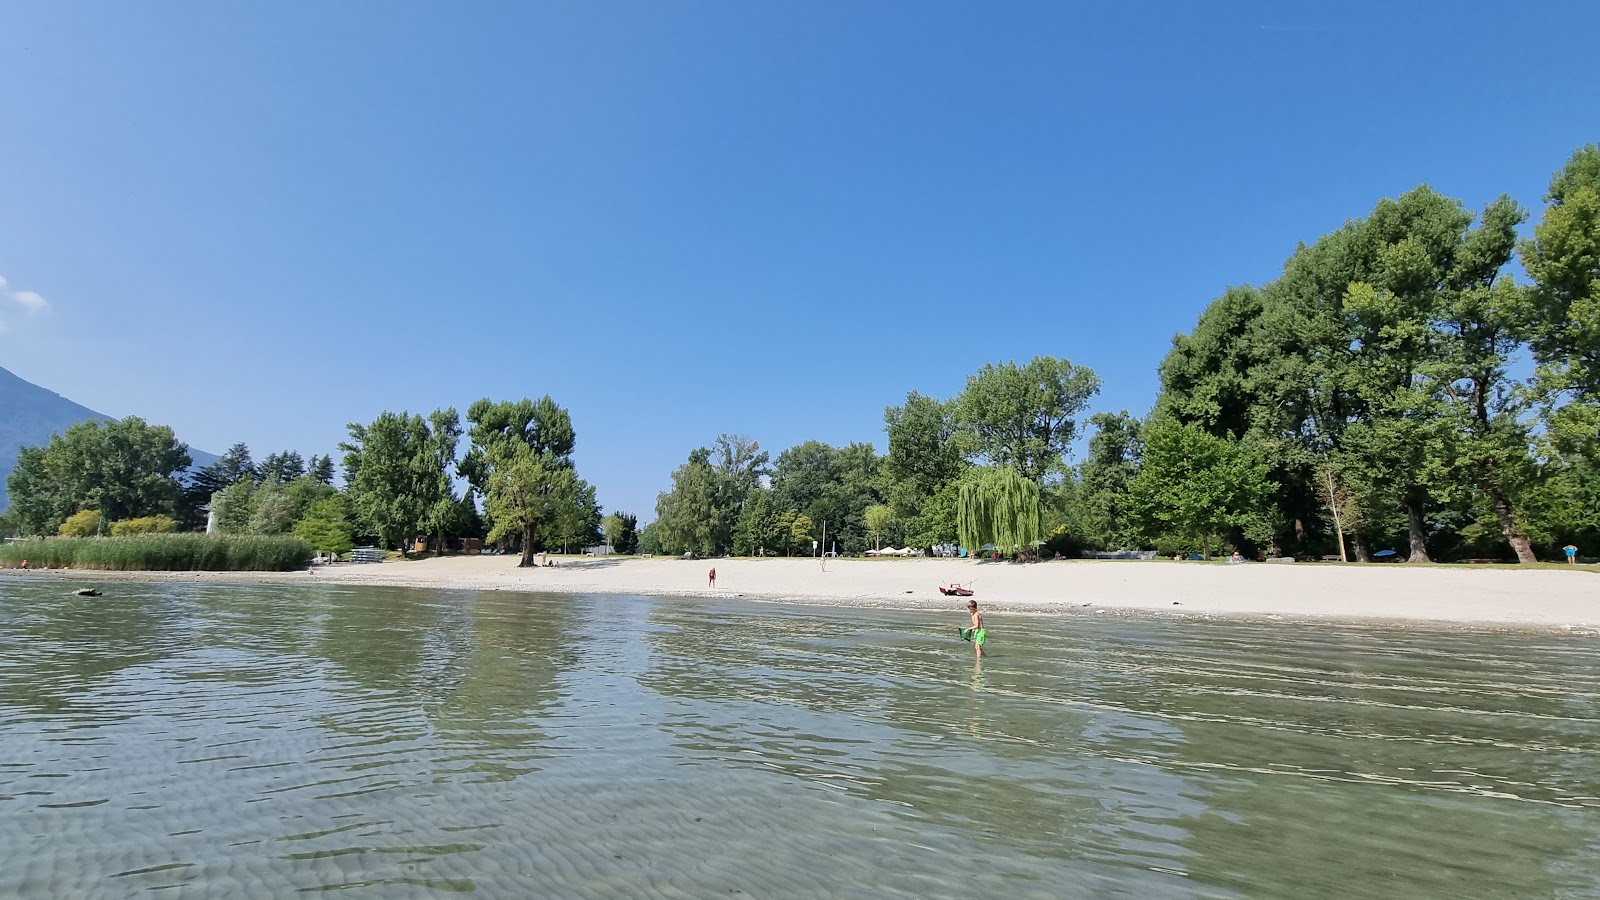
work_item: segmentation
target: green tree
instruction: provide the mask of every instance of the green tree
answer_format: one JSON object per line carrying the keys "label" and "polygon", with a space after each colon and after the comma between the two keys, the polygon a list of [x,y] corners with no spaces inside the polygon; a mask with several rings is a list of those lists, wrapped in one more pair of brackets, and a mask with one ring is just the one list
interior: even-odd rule
{"label": "green tree", "polygon": [[245,528],[246,533],[257,535],[280,535],[289,533],[298,517],[294,501],[280,482],[265,480],[255,493]]}
{"label": "green tree", "polygon": [[303,457],[297,451],[284,451],[280,453],[270,454],[264,458],[257,471],[259,480],[266,483],[285,484],[306,474],[307,470]]}
{"label": "green tree", "polygon": [[485,496],[485,509],[491,525],[488,537],[494,542],[520,536],[522,547],[520,566],[532,566],[541,534],[556,524],[563,513],[562,501],[576,490],[576,476],[573,469],[554,456],[519,441],[506,441],[493,444],[485,455],[485,469],[488,473]]}
{"label": "green tree", "polygon": [[766,488],[756,487],[748,496],[736,526],[732,553],[739,556],[750,556],[764,553],[768,547],[775,551],[787,543],[781,536],[772,502],[772,491]]}
{"label": "green tree", "polygon": [[456,457],[458,445],[463,432],[457,411],[453,407],[432,412],[429,417],[429,429],[418,464],[418,477],[423,507],[422,528],[435,536],[435,549],[441,554],[444,550],[446,533],[454,532],[463,524],[460,500],[456,495],[453,477],[458,465]]}
{"label": "green tree", "polygon": [[[458,468],[484,500],[484,512],[489,524],[489,540],[519,542],[523,553],[520,565],[531,566],[547,530],[558,518],[557,498],[576,481],[571,459],[576,440],[569,413],[548,397],[497,403],[484,398],[470,405],[467,416],[470,445]],[[499,515],[511,515],[513,524],[500,522]]]}
{"label": "green tree", "polygon": [[60,536],[69,537],[88,537],[100,534],[105,525],[105,519],[98,510],[90,509],[84,509],[70,516],[59,526],[58,532]]}
{"label": "green tree", "polygon": [[348,502],[343,494],[334,494],[313,502],[306,512],[294,525],[292,533],[321,553],[344,554],[350,552],[354,545]]}
{"label": "green tree", "polygon": [[806,514],[798,513],[788,520],[788,536],[791,546],[804,552],[817,538],[816,529],[816,523]]}
{"label": "green tree", "polygon": [[976,554],[985,544],[992,544],[1003,553],[1031,553],[1040,538],[1040,490],[1037,482],[1010,466],[973,468],[960,482],[957,504],[957,528],[961,544]]}
{"label": "green tree", "polygon": [[1187,425],[1165,418],[1146,423],[1143,432],[1144,449],[1140,469],[1129,484],[1128,509],[1130,525],[1149,542],[1173,537],[1196,543],[1208,557],[1214,542],[1234,530],[1250,541],[1261,542],[1270,538],[1271,531],[1264,509],[1274,486],[1268,477],[1266,465],[1238,442],[1212,435],[1196,425]]}
{"label": "green tree", "polygon": [[309,465],[308,474],[322,484],[331,485],[335,475],[335,471],[333,461],[329,455],[324,454],[320,456],[313,456]]}
{"label": "green tree", "polygon": [[1135,541],[1128,519],[1127,502],[1129,485],[1138,471],[1142,453],[1141,422],[1126,411],[1114,414],[1099,413],[1089,418],[1089,424],[1097,429],[1089,441],[1087,457],[1080,466],[1080,494],[1085,536],[1089,543],[1103,549],[1126,547]]}
{"label": "green tree", "polygon": [[880,469],[881,461],[871,444],[854,443],[842,448],[834,448],[822,442],[808,441],[780,453],[772,475],[773,507],[780,509],[794,509],[821,526],[825,524],[830,545],[836,541],[849,552],[866,548],[865,509],[882,502]]}
{"label": "green tree", "polygon": [[11,501],[19,510],[19,523],[46,535],[57,530],[67,515],[82,509],[96,509],[109,521],[175,512],[183,490],[177,478],[191,463],[187,446],[178,441],[169,427],[151,426],[135,416],[118,421],[89,420],[75,424],[41,448],[23,448],[8,484]]}
{"label": "green tree", "polygon": [[421,463],[428,458],[431,433],[423,416],[384,411],[370,424],[349,423],[350,441],[339,444],[344,456],[348,494],[353,511],[385,547],[398,547],[405,556],[407,539],[418,532],[434,497],[437,477]]}
{"label": "green tree", "polygon": [[875,504],[866,508],[864,512],[864,520],[867,531],[872,536],[874,549],[881,549],[881,536],[893,520],[893,511],[889,506],[881,504]]}
{"label": "green tree", "polygon": [[709,463],[709,452],[702,448],[691,453],[688,461],[672,473],[672,490],[658,494],[656,510],[658,535],[663,551],[675,555],[690,552],[703,556],[715,555],[724,538],[720,531],[723,521],[717,506],[716,474]]}
{"label": "green tree", "polygon": [[1037,484],[1043,484],[1048,476],[1064,472],[1066,454],[1078,431],[1075,418],[1100,390],[1100,378],[1091,370],[1054,357],[1038,356],[1022,367],[1010,362],[1000,365],[987,364],[970,378],[955,403],[957,424],[971,433],[977,454],[996,466],[1011,467]]}
{"label": "green tree", "polygon": [[211,530],[222,534],[249,534],[249,528],[254,512],[256,488],[255,482],[248,476],[212,495],[209,503]]}
{"label": "green tree", "polygon": [[[880,471],[883,484],[881,492],[897,521],[905,524],[908,543],[918,543],[918,535],[931,530],[924,519],[925,508],[940,491],[956,481],[969,466],[967,458],[971,436],[954,425],[954,405],[914,392],[908,393],[904,405],[885,409],[885,429],[889,446]],[[947,537],[920,544],[926,546],[954,537],[953,533]],[[939,519],[938,510],[932,510],[932,519]]]}
{"label": "green tree", "polygon": [[1552,179],[1543,218],[1520,248],[1523,263],[1533,283],[1519,315],[1519,333],[1527,338],[1536,367],[1534,386],[1545,408],[1548,431],[1559,447],[1580,449],[1592,458],[1600,458],[1600,341],[1600,146],[1590,145],[1578,150]]}
{"label": "green tree", "polygon": [[617,512],[604,516],[602,527],[606,541],[613,552],[621,554],[632,554],[637,551],[639,540],[638,534],[637,517],[629,513]]}

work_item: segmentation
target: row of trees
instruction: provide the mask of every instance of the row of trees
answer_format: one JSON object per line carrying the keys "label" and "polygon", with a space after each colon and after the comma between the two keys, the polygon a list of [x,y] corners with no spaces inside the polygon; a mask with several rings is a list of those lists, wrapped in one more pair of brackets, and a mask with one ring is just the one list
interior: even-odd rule
{"label": "row of trees", "polygon": [[[1476,214],[1425,186],[1377,205],[1370,214],[1295,252],[1279,278],[1263,286],[1231,288],[1207,307],[1190,333],[1178,335],[1160,369],[1162,391],[1150,415],[1096,413],[1084,462],[1069,466],[1068,451],[1099,381],[1091,371],[1056,358],[984,367],[949,401],[913,393],[886,413],[887,456],[865,443],[838,448],[811,441],[782,452],[773,466],[752,440],[725,435],[691,454],[657,502],[658,521],[645,532],[646,549],[707,554],[793,551],[815,539],[823,523],[848,553],[886,541],[926,547],[948,541],[1020,552],[1137,547],[1206,552],[1226,544],[1249,551],[1372,558],[1378,547],[1406,547],[1409,559],[1501,557],[1531,562],[1568,542],[1600,543],[1600,147],[1580,150],[1552,180],[1542,219],[1525,239],[1517,232],[1529,214],[1506,196]],[[1520,256],[1526,279],[1511,271]]]}
{"label": "row of trees", "polygon": [[644,547],[652,552],[744,555],[806,551],[820,538],[850,554],[885,542],[927,546],[960,540],[975,549],[990,542],[1009,550],[1033,550],[1041,536],[1044,518],[1063,508],[1074,484],[1066,456],[1079,428],[1077,418],[1100,388],[1099,378],[1089,369],[1052,357],[1038,357],[1026,364],[988,365],[970,377],[960,396],[943,401],[912,392],[904,405],[886,410],[888,454],[880,456],[870,443],[855,443],[839,448],[811,440],[781,452],[774,464],[751,438],[722,434],[710,448],[697,448],[672,475],[672,488],[658,497],[656,522],[645,530]]}
{"label": "row of trees", "polygon": [[[1542,221],[1522,240],[1517,229],[1529,215],[1505,195],[1478,214],[1424,186],[1377,205],[1370,214],[1295,252],[1279,278],[1265,286],[1232,288],[1205,310],[1191,334],[1179,335],[1161,368],[1162,394],[1144,430],[1142,456],[1111,454],[1109,464],[1169,467],[1169,445],[1178,441],[1192,462],[1195,448],[1211,446],[1234,494],[1221,498],[1193,479],[1170,480],[1165,490],[1143,493],[1136,475],[1125,499],[1127,538],[1149,536],[1148,506],[1167,510],[1169,530],[1191,540],[1218,533],[1300,554],[1352,544],[1355,557],[1367,561],[1378,544],[1405,546],[1411,559],[1512,556],[1527,563],[1570,540],[1590,544],[1597,538],[1596,436],[1600,429],[1600,147],[1580,150],[1552,180]],[[1511,265],[1519,254],[1528,279],[1518,282]]]}
{"label": "row of trees", "polygon": [[[600,541],[602,521],[594,488],[578,476],[571,458],[576,439],[568,412],[547,398],[510,402],[478,401],[469,408],[465,428],[455,409],[437,410],[427,416],[386,411],[369,423],[348,425],[349,440],[341,444],[345,489],[335,488],[333,458],[283,451],[255,463],[246,444],[236,444],[211,465],[191,473],[188,449],[165,426],[150,426],[136,418],[108,423],[89,421],[74,426],[44,447],[25,448],[8,482],[12,503],[1,527],[25,535],[93,535],[205,529],[226,534],[297,535],[322,551],[345,552],[359,539],[406,551],[416,535],[430,536],[438,549],[459,538],[484,538],[521,551],[526,565],[538,550],[579,547]],[[638,547],[637,517],[619,512],[604,519],[606,537],[624,553]]]}

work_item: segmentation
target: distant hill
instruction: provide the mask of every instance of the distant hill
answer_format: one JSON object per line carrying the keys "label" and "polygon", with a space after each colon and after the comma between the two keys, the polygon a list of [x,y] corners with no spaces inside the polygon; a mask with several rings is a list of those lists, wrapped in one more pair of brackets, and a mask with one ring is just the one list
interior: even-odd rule
{"label": "distant hill", "polygon": [[[9,506],[5,482],[14,465],[20,449],[25,446],[38,446],[48,443],[52,435],[62,433],[73,424],[90,419],[110,421],[110,417],[87,408],[42,387],[32,384],[0,366],[0,511]],[[190,448],[195,467],[204,467],[217,459],[214,455]]]}

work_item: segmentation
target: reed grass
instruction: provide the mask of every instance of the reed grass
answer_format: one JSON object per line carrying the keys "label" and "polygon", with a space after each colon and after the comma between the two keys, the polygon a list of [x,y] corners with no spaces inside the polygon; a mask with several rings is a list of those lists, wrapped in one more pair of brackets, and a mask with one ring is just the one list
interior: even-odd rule
{"label": "reed grass", "polygon": [[145,534],[116,537],[53,537],[0,545],[0,565],[16,567],[26,560],[30,568],[64,568],[121,571],[286,571],[306,567],[315,551],[309,544],[295,537],[203,534]]}

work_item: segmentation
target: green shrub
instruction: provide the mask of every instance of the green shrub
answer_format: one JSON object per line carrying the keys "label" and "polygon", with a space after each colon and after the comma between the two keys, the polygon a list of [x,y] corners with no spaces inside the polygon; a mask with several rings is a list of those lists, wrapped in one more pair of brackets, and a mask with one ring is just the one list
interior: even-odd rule
{"label": "green shrub", "polygon": [[101,526],[101,514],[96,510],[84,509],[67,518],[59,528],[59,534],[68,537],[86,537],[98,534]]}
{"label": "green shrub", "polygon": [[0,545],[0,563],[12,567],[27,559],[31,568],[72,568],[123,571],[286,571],[306,567],[314,552],[311,546],[298,538],[279,536],[180,534],[144,534],[119,537],[59,537]]}
{"label": "green shrub", "polygon": [[172,517],[161,515],[156,515],[125,520],[112,523],[110,527],[110,532],[113,537],[120,537],[145,534],[174,533],[177,529],[177,523]]}

